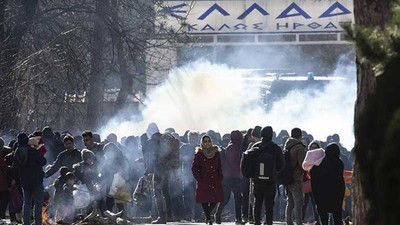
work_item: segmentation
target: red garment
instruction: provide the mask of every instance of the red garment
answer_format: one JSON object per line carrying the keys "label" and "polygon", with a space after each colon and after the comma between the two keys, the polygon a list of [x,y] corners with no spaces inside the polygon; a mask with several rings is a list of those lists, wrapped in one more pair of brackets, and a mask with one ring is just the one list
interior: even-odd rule
{"label": "red garment", "polygon": [[47,151],[45,147],[44,142],[42,137],[40,137],[39,141],[39,145],[38,149],[39,153],[43,156],[45,155]]}
{"label": "red garment", "polygon": [[209,159],[200,151],[195,154],[192,166],[192,172],[196,180],[196,203],[205,203],[209,202],[213,203],[222,202],[224,201],[222,182],[223,179],[221,162],[219,152],[216,153],[214,157]]}
{"label": "red garment", "polygon": [[5,158],[4,153],[2,150],[0,153],[0,192],[7,191],[9,190],[9,184],[8,179],[6,175],[9,169],[5,161]]}
{"label": "red garment", "polygon": [[227,167],[226,172],[224,171],[226,173],[225,178],[230,178],[241,179],[240,163],[242,150],[241,151],[242,147],[243,136],[240,131],[232,131],[231,134],[231,140],[226,150],[226,163]]}

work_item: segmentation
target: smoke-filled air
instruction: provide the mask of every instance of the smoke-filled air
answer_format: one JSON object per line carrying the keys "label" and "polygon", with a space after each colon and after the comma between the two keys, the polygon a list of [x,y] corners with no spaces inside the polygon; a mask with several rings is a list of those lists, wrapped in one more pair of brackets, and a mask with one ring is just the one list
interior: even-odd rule
{"label": "smoke-filled air", "polygon": [[187,130],[206,131],[212,129],[221,133],[228,133],[235,129],[246,130],[257,125],[266,126],[271,125],[277,133],[282,129],[290,130],[294,127],[298,127],[313,135],[315,139],[324,141],[328,135],[338,133],[344,146],[351,149],[354,143],[353,124],[354,105],[356,98],[355,64],[347,64],[340,60],[333,76],[346,78],[332,81],[322,90],[313,89],[299,90],[294,90],[288,93],[287,96],[275,102],[271,108],[267,110],[260,100],[260,91],[261,79],[248,79],[249,71],[231,68],[225,65],[217,65],[204,60],[200,60],[181,67],[173,69],[164,83],[158,87],[148,95],[143,112],[143,117],[139,122],[135,114],[130,121],[122,121],[118,118],[112,119],[102,130],[102,134],[115,133],[120,137],[132,134],[138,135],[144,132],[147,126],[151,121],[157,123],[161,130],[172,127],[181,135]]}

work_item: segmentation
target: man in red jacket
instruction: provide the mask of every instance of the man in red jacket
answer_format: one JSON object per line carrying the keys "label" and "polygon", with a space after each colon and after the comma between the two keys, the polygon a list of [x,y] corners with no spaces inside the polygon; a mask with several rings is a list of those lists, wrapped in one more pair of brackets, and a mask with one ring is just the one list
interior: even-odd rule
{"label": "man in red jacket", "polygon": [[243,138],[243,136],[241,132],[237,130],[231,132],[231,139],[226,149],[225,153],[226,155],[224,164],[226,169],[224,176],[224,185],[223,183],[224,191],[224,197],[225,201],[218,206],[217,211],[215,216],[217,224],[221,224],[221,216],[224,206],[229,202],[231,193],[232,191],[234,195],[235,204],[235,208],[236,224],[244,224],[242,220],[241,211],[241,194],[240,187],[241,183],[240,160]]}

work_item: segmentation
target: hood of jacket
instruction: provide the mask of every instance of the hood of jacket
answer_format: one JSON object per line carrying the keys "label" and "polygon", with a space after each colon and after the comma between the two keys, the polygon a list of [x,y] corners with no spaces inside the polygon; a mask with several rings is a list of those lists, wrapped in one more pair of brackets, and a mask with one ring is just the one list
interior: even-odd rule
{"label": "hood of jacket", "polygon": [[338,145],[334,143],[330,144],[329,144],[326,149],[325,154],[326,152],[326,157],[330,159],[339,159],[340,157],[340,153],[341,155],[340,149]]}
{"label": "hood of jacket", "polygon": [[239,146],[239,148],[241,148],[243,140],[243,136],[241,132],[237,130],[231,132],[230,140],[230,144],[233,144]]}
{"label": "hood of jacket", "polygon": [[297,144],[301,144],[303,143],[299,140],[291,137],[289,138],[288,138],[285,144],[285,149],[290,149]]}

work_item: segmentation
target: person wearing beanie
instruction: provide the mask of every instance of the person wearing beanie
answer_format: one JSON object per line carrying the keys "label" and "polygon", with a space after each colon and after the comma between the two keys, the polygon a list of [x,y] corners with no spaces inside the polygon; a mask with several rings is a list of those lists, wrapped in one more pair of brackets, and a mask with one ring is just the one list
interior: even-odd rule
{"label": "person wearing beanie", "polygon": [[35,225],[42,225],[42,207],[44,199],[44,195],[43,178],[44,177],[43,166],[47,163],[46,159],[42,156],[38,150],[33,148],[28,145],[28,136],[24,133],[18,134],[18,146],[15,152],[14,157],[14,173],[21,183],[23,190],[24,201],[23,208],[23,215],[24,225],[30,225],[31,207],[32,202],[34,203],[35,211],[34,220],[35,218]]}
{"label": "person wearing beanie", "polygon": [[262,130],[261,126],[255,126],[251,133],[251,135],[253,139],[249,144],[248,148],[246,149],[248,149],[252,148],[254,144],[261,141],[261,128]]}
{"label": "person wearing beanie", "polygon": [[[253,214],[254,216],[253,208],[254,210],[254,190],[253,179],[249,179],[249,198],[248,202],[249,202],[248,206],[249,210],[249,219],[248,219],[250,223],[253,223],[254,221]],[[250,131],[251,137],[249,140],[250,140],[246,149],[245,150],[245,151],[251,149],[255,144],[260,142],[261,140],[261,131],[262,127],[260,126],[256,126]],[[246,218],[245,216],[245,220],[246,222]]]}
{"label": "person wearing beanie", "polygon": [[260,155],[258,161],[263,154],[270,156],[270,160],[274,166],[271,171],[272,177],[268,177],[268,180],[261,176],[268,172],[263,170],[264,164],[255,166],[260,167],[260,171],[258,175],[257,174],[253,180],[254,198],[255,198],[254,207],[254,215],[255,225],[261,225],[261,212],[264,203],[266,220],[264,224],[269,225],[273,225],[273,216],[274,200],[276,192],[277,186],[277,175],[285,166],[283,154],[280,147],[272,141],[273,133],[273,129],[269,126],[265,126],[260,132],[262,138],[260,142],[255,145],[260,148],[256,151],[260,151]]}
{"label": "person wearing beanie", "polygon": [[297,128],[293,128],[291,131],[291,137],[287,139],[287,140],[284,146],[284,151],[289,151],[290,157],[290,161],[293,173],[293,180],[290,184],[286,185],[286,189],[288,198],[286,209],[286,220],[288,225],[293,225],[292,216],[294,209],[295,213],[295,219],[297,224],[302,224],[303,221],[302,214],[303,216],[302,209],[304,202],[304,195],[302,191],[302,185],[304,172],[302,166],[306,154],[305,150],[305,146],[302,142],[302,133],[301,129]]}
{"label": "person wearing beanie", "polygon": [[65,149],[64,151],[59,154],[54,162],[46,172],[45,175],[46,178],[51,176],[55,173],[62,167],[66,167],[70,170],[72,170],[72,166],[77,163],[81,162],[81,153],[75,148],[74,144],[74,140],[72,136],[68,135],[64,137],[63,141]]}

